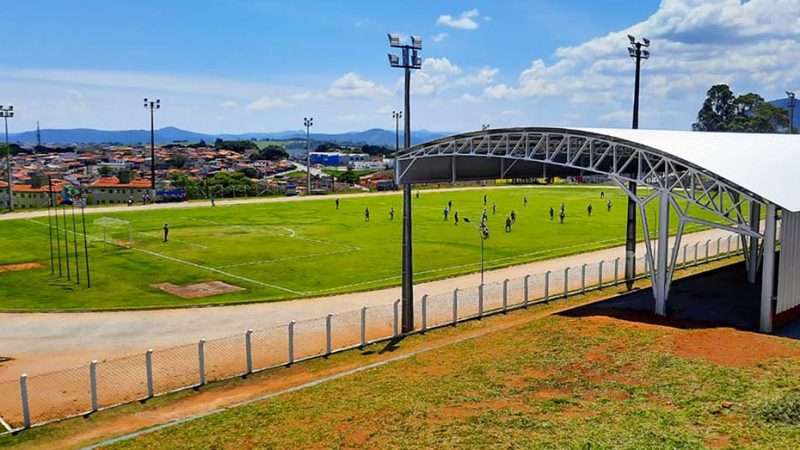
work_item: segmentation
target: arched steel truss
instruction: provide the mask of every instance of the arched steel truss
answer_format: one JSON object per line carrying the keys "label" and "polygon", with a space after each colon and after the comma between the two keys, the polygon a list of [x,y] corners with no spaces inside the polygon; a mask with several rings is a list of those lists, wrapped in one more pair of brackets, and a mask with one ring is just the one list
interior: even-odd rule
{"label": "arched steel truss", "polygon": [[[760,231],[759,213],[762,203],[772,210],[776,207],[759,196],[701,167],[654,148],[604,135],[576,130],[549,128],[516,128],[488,130],[457,135],[414,146],[398,153],[395,160],[397,184],[461,181],[465,180],[540,177],[547,166],[559,168],[565,175],[597,174],[609,176],[639,207],[644,233],[648,261],[651,271],[657,314],[665,314],[665,305],[685,224],[691,222],[735,232],[742,236],[748,270],[754,276],[759,255],[758,240],[765,236]],[[660,198],[658,236],[667,236],[670,210],[674,210],[679,218],[678,232],[671,253],[668,248],[668,239],[659,240],[655,250],[645,208],[655,198]],[[650,195],[641,198],[626,188],[629,180],[654,189]],[[717,220],[711,221],[693,214],[698,210],[713,214]],[[469,166],[464,174],[459,168],[464,166]],[[724,157],[724,149],[720,149],[720,157]]]}

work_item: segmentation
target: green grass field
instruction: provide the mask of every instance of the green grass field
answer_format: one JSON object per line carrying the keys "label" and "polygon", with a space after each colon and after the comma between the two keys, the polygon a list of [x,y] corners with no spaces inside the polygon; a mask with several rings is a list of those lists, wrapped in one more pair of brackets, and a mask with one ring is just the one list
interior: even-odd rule
{"label": "green grass field", "polygon": [[[402,208],[400,195],[341,199],[341,208],[337,211],[331,198],[308,201],[156,210],[138,210],[101,214],[86,214],[92,240],[89,250],[93,288],[88,289],[49,275],[48,218],[0,221],[0,265],[33,262],[45,264],[45,269],[0,273],[0,310],[64,310],[161,307],[277,300],[339,293],[398,285],[400,281]],[[480,242],[476,230],[463,221],[466,216],[478,221],[483,209],[482,196],[487,193],[491,237],[486,243],[486,268],[494,268],[624,244],[625,196],[616,189],[604,188],[615,207],[608,213],[598,189],[531,187],[527,188],[424,192],[414,203],[414,230],[415,280],[422,281],[478,271],[480,258]],[[157,283],[187,284],[218,279],[247,289],[243,291],[197,299],[183,299],[150,287]],[[93,222],[104,216],[130,221],[136,230],[132,249],[102,244],[102,229]],[[442,210],[450,200],[462,219],[458,225],[443,221]],[[557,212],[562,201],[566,204],[567,217],[564,225],[549,219],[548,210],[551,205]],[[503,232],[504,219],[513,208],[519,216],[511,234]],[[162,227],[167,222],[171,228],[169,243],[162,242]],[[117,230],[112,239],[127,240],[125,230]],[[364,222],[364,209],[370,208],[371,222]],[[586,205],[594,204],[594,214],[587,218]],[[497,202],[497,215],[491,214],[491,202]],[[396,210],[394,221],[388,219],[391,206]],[[656,214],[656,201],[651,206],[651,214]],[[526,195],[530,204],[522,206]]]}

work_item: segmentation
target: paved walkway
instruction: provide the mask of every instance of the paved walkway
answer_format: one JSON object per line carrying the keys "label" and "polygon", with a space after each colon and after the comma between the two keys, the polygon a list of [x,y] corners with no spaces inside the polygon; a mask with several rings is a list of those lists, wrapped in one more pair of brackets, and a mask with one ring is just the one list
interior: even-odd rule
{"label": "paved walkway", "polygon": [[[300,320],[318,318],[326,315],[357,310],[362,306],[388,305],[400,296],[400,287],[365,292],[280,302],[214,307],[145,311],[74,313],[22,313],[0,314],[0,355],[12,356],[14,360],[0,365],[0,381],[17,378],[22,371],[32,375],[86,364],[93,359],[101,360],[144,351],[149,348],[161,348],[240,333],[249,328],[257,329]],[[526,275],[562,270],[568,266],[596,263],[624,256],[624,246],[576,255],[519,265],[487,272],[485,278],[487,284]],[[479,284],[480,275],[476,273],[415,285],[417,297],[427,293],[433,295]],[[720,230],[707,230],[684,236],[682,243],[691,246],[721,237],[725,239],[730,234]],[[642,243],[637,250],[638,255],[644,255],[644,247]]]}

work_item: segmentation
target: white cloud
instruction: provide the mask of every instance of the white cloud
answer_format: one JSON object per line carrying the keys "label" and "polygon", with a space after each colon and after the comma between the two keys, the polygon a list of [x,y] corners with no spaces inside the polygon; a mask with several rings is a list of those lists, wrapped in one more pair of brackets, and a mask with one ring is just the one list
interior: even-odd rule
{"label": "white cloud", "polygon": [[247,109],[252,110],[264,110],[280,108],[288,108],[294,105],[280,98],[273,98],[264,96],[251,103],[247,105]]}
{"label": "white cloud", "polygon": [[238,105],[238,103],[234,101],[230,100],[223,102],[220,106],[224,108],[236,108]]}
{"label": "white cloud", "polygon": [[499,72],[499,69],[486,66],[474,74],[466,75],[456,80],[454,84],[460,86],[483,85],[493,82],[496,76]]}
{"label": "white cloud", "polygon": [[479,24],[475,19],[479,17],[479,11],[476,9],[471,9],[460,14],[460,15],[457,19],[450,15],[441,15],[437,18],[436,25],[443,25],[455,28],[467,30],[474,30],[478,28]]}
{"label": "white cloud", "polygon": [[391,90],[372,81],[363,79],[357,74],[353,72],[349,72],[334,81],[329,88],[328,92],[331,96],[336,97],[365,98],[370,98],[394,95]]}
{"label": "white cloud", "polygon": [[441,42],[445,40],[449,36],[447,33],[441,32],[435,35],[431,38],[433,42]]}
{"label": "white cloud", "polygon": [[455,100],[456,102],[463,103],[478,103],[482,102],[482,98],[471,94],[465,93]]}

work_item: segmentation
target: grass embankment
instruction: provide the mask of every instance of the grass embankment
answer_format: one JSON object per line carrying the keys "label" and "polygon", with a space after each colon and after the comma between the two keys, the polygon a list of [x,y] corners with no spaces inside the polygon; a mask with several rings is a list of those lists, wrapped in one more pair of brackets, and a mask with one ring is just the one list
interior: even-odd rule
{"label": "grass embankment", "polygon": [[[132,208],[127,212],[87,214],[88,231],[93,239],[102,239],[103,229],[93,222],[103,216],[131,221],[134,229],[134,248],[124,249],[93,240],[89,246],[92,289],[75,285],[72,233],[68,232],[72,280],[50,276],[48,218],[0,221],[0,264],[39,262],[47,267],[38,270],[0,273],[0,310],[33,311],[170,307],[280,300],[325,295],[392,286],[400,284],[402,211],[400,195],[341,198],[338,211],[332,199],[223,206],[149,210]],[[617,190],[606,189],[606,198],[601,201],[599,189],[529,187],[516,189],[425,192],[413,201],[415,276],[417,282],[474,272],[480,269],[480,240],[475,229],[462,221],[466,216],[477,222],[483,209],[483,194],[489,195],[487,207],[491,237],[486,243],[486,269],[491,269],[624,244],[626,196]],[[204,298],[182,299],[151,287],[158,283],[184,284],[218,280],[246,288],[238,292]],[[458,225],[443,219],[442,211],[450,200],[461,221]],[[128,241],[127,228],[109,230],[109,240]],[[503,232],[505,219],[513,208],[518,216],[511,233]],[[85,284],[83,243],[78,241],[79,267]],[[562,201],[566,206],[566,224],[559,224],[558,209]],[[169,242],[163,243],[163,224],[170,224]],[[61,231],[62,267],[67,271]],[[556,211],[555,220],[550,220],[548,212],[551,205]],[[594,213],[588,218],[587,204],[593,203]],[[610,199],[614,206],[607,213],[605,203]],[[365,222],[364,211],[370,209],[370,222]],[[654,215],[658,204],[654,201],[649,208]],[[390,207],[395,209],[394,221],[389,218]],[[492,214],[492,202],[497,204],[497,214]],[[690,225],[686,231],[700,229]]]}

